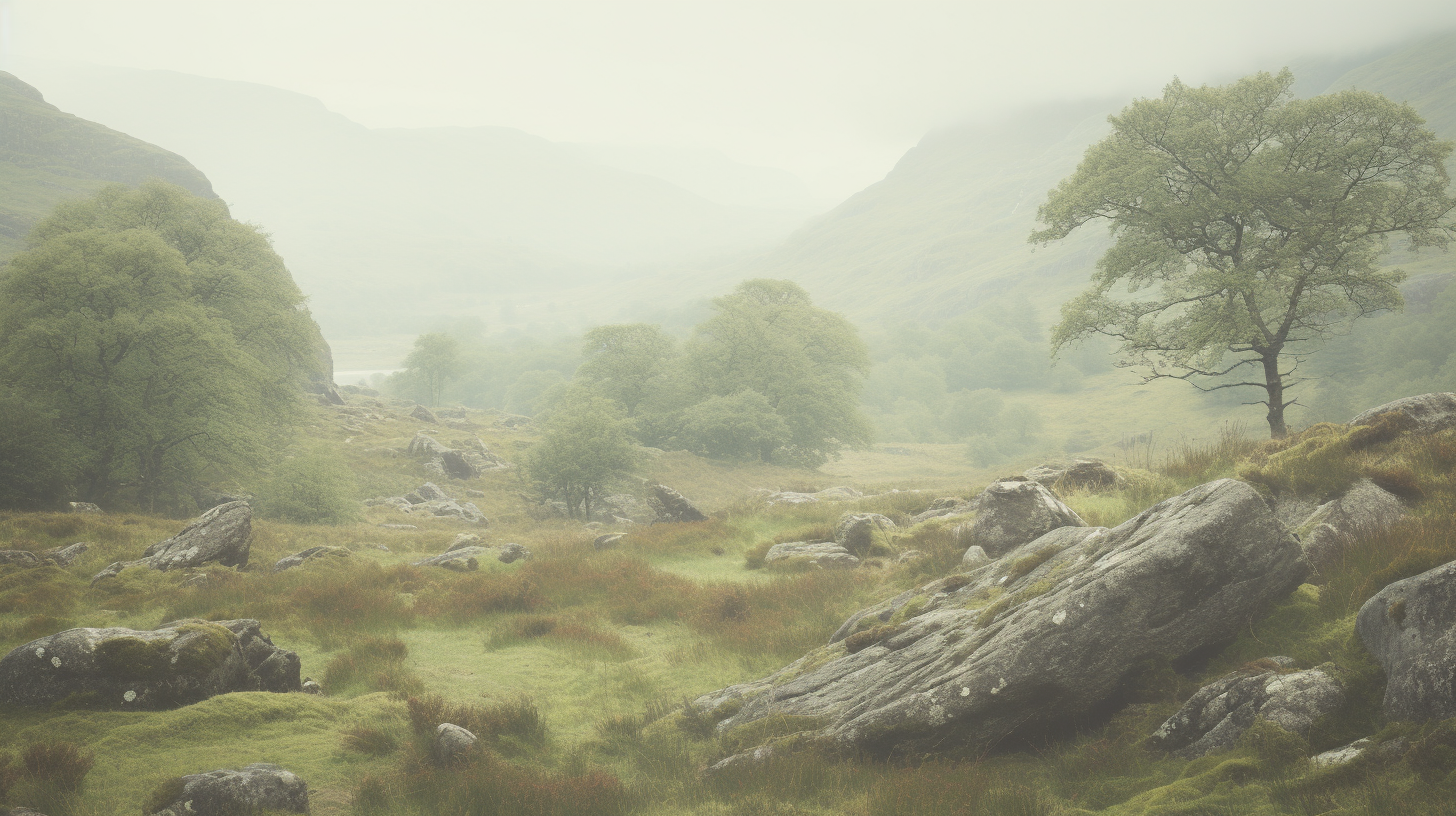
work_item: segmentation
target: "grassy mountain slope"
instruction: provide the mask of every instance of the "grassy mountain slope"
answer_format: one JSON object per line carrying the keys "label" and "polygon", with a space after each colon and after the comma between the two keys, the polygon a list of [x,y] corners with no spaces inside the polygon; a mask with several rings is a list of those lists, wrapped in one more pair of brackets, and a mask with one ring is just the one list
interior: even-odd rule
{"label": "grassy mountain slope", "polygon": [[41,92],[8,73],[0,72],[0,261],[19,250],[29,229],[63,200],[87,196],[109,183],[136,184],[154,176],[183,187],[199,196],[215,197],[207,177],[180,156],[66,112],[46,102]]}
{"label": "grassy mountain slope", "polygon": [[179,151],[205,168],[240,216],[266,224],[312,300],[313,309],[330,336],[373,333],[402,324],[421,331],[422,315],[449,313],[495,318],[502,298],[514,292],[552,290],[601,277],[618,267],[769,245],[788,233],[803,217],[795,212],[721,205],[658,178],[597,163],[579,150],[508,128],[485,127],[370,130],[326,109],[317,99],[270,87],[166,72],[29,64],[24,71],[70,109]]}

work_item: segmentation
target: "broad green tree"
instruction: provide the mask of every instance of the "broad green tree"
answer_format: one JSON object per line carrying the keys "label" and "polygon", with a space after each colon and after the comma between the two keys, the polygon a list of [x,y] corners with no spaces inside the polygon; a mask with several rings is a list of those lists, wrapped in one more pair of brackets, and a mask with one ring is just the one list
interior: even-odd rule
{"label": "broad green tree", "polygon": [[1445,165],[1453,145],[1437,139],[1411,107],[1371,93],[1353,90],[1302,100],[1292,96],[1293,76],[1286,70],[1276,75],[1260,73],[1223,87],[1189,87],[1174,79],[1160,99],[1140,99],[1110,119],[1113,133],[1088,150],[1076,172],[1058,185],[1038,212],[1045,228],[1031,234],[1035,243],[1054,242],[1094,219],[1107,222],[1116,241],[1098,263],[1091,289],[1064,306],[1052,340],[1055,351],[1090,335],[1103,334],[1121,342],[1121,364],[1144,369],[1146,378],[1179,378],[1206,390],[1247,387],[1261,390],[1272,437],[1287,435],[1285,414],[1302,357],[1356,319],[1400,307],[1402,272],[1378,265],[1388,237],[1402,236],[1411,248],[1447,246],[1453,207]]}
{"label": "broad green tree", "polygon": [[731,396],[715,396],[690,407],[682,413],[681,428],[676,440],[679,446],[699,455],[740,460],[766,460],[790,441],[788,425],[775,411],[764,396],[754,391],[746,390]]}
{"label": "broad green tree", "polygon": [[605,398],[590,396],[569,401],[552,412],[546,423],[543,438],[529,450],[525,458],[526,472],[545,497],[564,503],[571,516],[590,520],[592,510],[599,500],[610,492],[610,486],[634,465],[636,447],[629,433],[630,425],[615,402]]}
{"label": "broad green tree", "polygon": [[575,379],[595,393],[612,399],[622,407],[628,417],[635,417],[651,400],[654,390],[661,390],[677,355],[677,343],[658,326],[649,324],[623,324],[597,327],[587,332],[583,340],[582,362],[575,374]]}
{"label": "broad green tree", "polygon": [[404,362],[406,370],[404,375],[419,387],[432,407],[438,406],[446,387],[462,373],[463,368],[458,341],[452,335],[444,333],[431,333],[419,336]]}
{"label": "broad green tree", "polygon": [[814,467],[846,447],[867,444],[870,435],[868,425],[858,410],[859,390],[869,368],[868,351],[851,324],[840,315],[813,306],[808,293],[790,281],[759,279],[742,282],[733,293],[714,300],[715,314],[696,327],[686,350],[686,373],[700,395],[730,397],[750,391],[762,396],[788,429],[787,440],[774,455]]}

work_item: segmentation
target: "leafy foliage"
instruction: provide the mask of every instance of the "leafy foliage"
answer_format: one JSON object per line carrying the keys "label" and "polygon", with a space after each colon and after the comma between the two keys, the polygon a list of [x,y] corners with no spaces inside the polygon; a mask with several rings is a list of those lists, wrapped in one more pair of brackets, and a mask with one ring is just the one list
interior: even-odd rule
{"label": "leafy foliage", "polygon": [[635,447],[629,435],[629,425],[613,402],[602,397],[587,397],[569,404],[553,413],[548,421],[544,438],[527,454],[526,467],[529,475],[545,496],[564,503],[570,516],[589,518],[594,503],[605,495],[610,485],[620,474],[634,466]]}

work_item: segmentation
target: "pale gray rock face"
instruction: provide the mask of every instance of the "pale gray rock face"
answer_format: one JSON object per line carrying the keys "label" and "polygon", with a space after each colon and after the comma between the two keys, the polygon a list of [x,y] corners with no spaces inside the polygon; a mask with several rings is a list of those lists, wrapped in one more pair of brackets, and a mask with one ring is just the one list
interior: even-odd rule
{"label": "pale gray rock face", "polygon": [[882,756],[959,747],[985,751],[1011,737],[1037,737],[1098,709],[1112,699],[1133,668],[1149,658],[1188,655],[1234,637],[1255,613],[1288,594],[1308,573],[1299,546],[1251,486],[1220,479],[1163,502],[1114,529],[1061,527],[972,573],[950,576],[856,614],[835,635],[836,640],[771,676],[703,695],[690,703],[690,711],[717,721],[720,733],[774,714],[823,718],[812,739],[827,747]]}
{"label": "pale gray rock face", "polygon": [[594,509],[598,511],[609,520],[626,519],[636,523],[647,523],[652,521],[656,518],[656,514],[651,505],[647,502],[634,495],[625,493],[609,495],[599,501]]}
{"label": "pale gray rock face", "polygon": [[242,813],[278,812],[307,814],[309,810],[309,794],[307,784],[295,774],[277,765],[258,763],[235,770],[221,770],[184,776],[178,798],[162,809],[147,816],[229,816]]}
{"label": "pale gray rock face", "polygon": [[1203,687],[1155,732],[1149,741],[1153,747],[1188,760],[1232,748],[1255,720],[1261,718],[1303,737],[1307,737],[1316,721],[1339,708],[1345,701],[1344,689],[1330,673],[1331,664],[1299,672],[1288,671],[1294,661],[1286,656],[1269,659],[1259,670],[1235,672]]}
{"label": "pale gray rock face", "polygon": [[128,567],[143,566],[164,571],[181,568],[191,568],[211,563],[234,567],[246,566],[248,562],[251,536],[251,509],[246,502],[237,501],[219,505],[205,512],[181,530],[176,536],[153,545],[144,552],[143,558],[135,561],[114,563],[92,578],[93,584],[106,578],[113,577]]}
{"label": "pale gray rock face", "polygon": [[916,524],[934,518],[958,516],[965,515],[972,512],[976,509],[979,496],[968,501],[957,497],[943,497],[935,501],[925,510],[911,517],[911,524]]}
{"label": "pale gray rock face", "polygon": [[980,546],[989,556],[996,558],[1059,527],[1085,527],[1086,523],[1042,485],[1034,481],[1003,480],[989,485],[976,500],[977,514],[970,532],[969,544]]}
{"label": "pale gray rock face", "polygon": [[1319,506],[1300,526],[1298,530],[1306,556],[1317,574],[1336,564],[1347,547],[1361,539],[1383,533],[1409,515],[1408,511],[1397,497],[1365,478],[1350,488],[1339,498]]}
{"label": "pale gray rock face", "polygon": [[1434,433],[1456,427],[1456,392],[1438,392],[1396,400],[1368,410],[1350,420],[1350,425],[1370,425],[1383,415],[1389,413],[1398,413],[1413,432],[1425,434]]}
{"label": "pale gray rock face", "polygon": [[39,558],[33,553],[28,551],[14,550],[0,550],[0,565],[38,566],[41,563]]}
{"label": "pale gray rock face", "polygon": [[598,550],[616,548],[627,534],[620,532],[612,532],[595,537],[593,544],[594,548]]}
{"label": "pale gray rock face", "polygon": [[68,630],[27,643],[0,659],[0,704],[43,708],[59,702],[80,707],[127,710],[156,710],[173,708],[232,691],[298,691],[301,685],[298,655],[274,646],[255,619],[209,622],[191,620],[172,622],[152,630],[135,630],[118,627]]}
{"label": "pale gray rock face", "polygon": [[1357,631],[1366,648],[1386,672],[1388,681],[1382,706],[1385,719],[1422,722],[1456,717],[1456,562],[1451,562],[1416,576],[1392,583],[1366,602],[1357,615]]}
{"label": "pale gray rock face", "polygon": [[659,484],[655,484],[650,487],[653,493],[652,503],[660,521],[675,522],[692,522],[705,521],[708,517],[681,494],[669,487]]}
{"label": "pale gray rock face", "polygon": [[1369,738],[1362,738],[1342,747],[1321,753],[1310,758],[1310,763],[1315,769],[1334,767],[1347,764],[1357,759],[1373,746],[1374,742]]}
{"label": "pale gray rock face", "polygon": [[1075,459],[1070,462],[1063,462],[1044,464],[1027,470],[1023,475],[1026,479],[1038,482],[1049,489],[1109,490],[1115,488],[1124,481],[1114,468],[1100,460],[1092,459]]}
{"label": "pale gray rock face", "polygon": [[474,571],[478,568],[480,560],[492,552],[487,548],[478,546],[467,546],[454,549],[442,554],[414,562],[412,566],[437,566],[459,572]]}
{"label": "pale gray rock face", "polygon": [[468,546],[483,546],[482,538],[478,535],[473,533],[459,533],[455,537],[451,545],[445,552],[450,552]]}
{"label": "pale gray rock face", "polygon": [[522,545],[515,543],[506,543],[499,548],[499,553],[497,557],[500,562],[508,564],[518,560],[528,560],[532,558],[532,553]]}
{"label": "pale gray rock face", "polygon": [[764,565],[772,567],[790,567],[798,565],[807,565],[822,569],[852,569],[860,565],[860,560],[842,546],[834,542],[790,542],[776,544],[765,554]]}
{"label": "pale gray rock face", "polygon": [[279,572],[300,566],[309,561],[315,559],[329,557],[342,558],[351,556],[351,552],[346,548],[330,546],[317,546],[280,559],[273,565],[272,572]]}
{"label": "pale gray rock face", "polygon": [[961,562],[961,568],[964,570],[973,570],[991,563],[993,559],[990,558],[980,546],[972,546],[967,549],[963,555]]}
{"label": "pale gray rock face", "polygon": [[434,424],[439,422],[437,417],[428,407],[418,404],[416,404],[410,414],[411,418],[424,422]]}
{"label": "pale gray rock face", "polygon": [[437,762],[443,765],[453,764],[470,755],[478,742],[476,735],[463,727],[449,723],[442,723],[437,727],[433,745],[434,756]]}
{"label": "pale gray rock face", "polygon": [[835,542],[857,557],[865,557],[876,543],[888,543],[888,535],[897,529],[896,524],[886,516],[874,513],[847,513],[838,520],[835,530]]}
{"label": "pale gray rock face", "polygon": [[49,549],[39,554],[39,558],[43,562],[54,564],[58,566],[69,566],[77,558],[89,550],[89,544],[85,542],[78,542],[73,544]]}
{"label": "pale gray rock face", "polygon": [[75,513],[84,513],[99,514],[103,512],[99,506],[93,503],[87,502],[68,502],[70,512]]}
{"label": "pale gray rock face", "polygon": [[429,457],[438,456],[452,449],[440,443],[433,437],[420,432],[412,439],[407,448],[407,453],[411,455]]}

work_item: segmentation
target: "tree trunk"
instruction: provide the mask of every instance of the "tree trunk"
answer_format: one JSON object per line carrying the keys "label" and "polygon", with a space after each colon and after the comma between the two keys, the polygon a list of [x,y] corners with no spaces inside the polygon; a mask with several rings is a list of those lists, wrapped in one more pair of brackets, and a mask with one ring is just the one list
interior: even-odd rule
{"label": "tree trunk", "polygon": [[1268,408],[1267,419],[1270,429],[1271,439],[1280,439],[1286,437],[1288,432],[1284,417],[1284,405],[1283,394],[1285,386],[1278,370],[1279,359],[1277,353],[1264,357],[1262,361],[1266,382],[1265,386],[1268,398],[1267,403]]}

